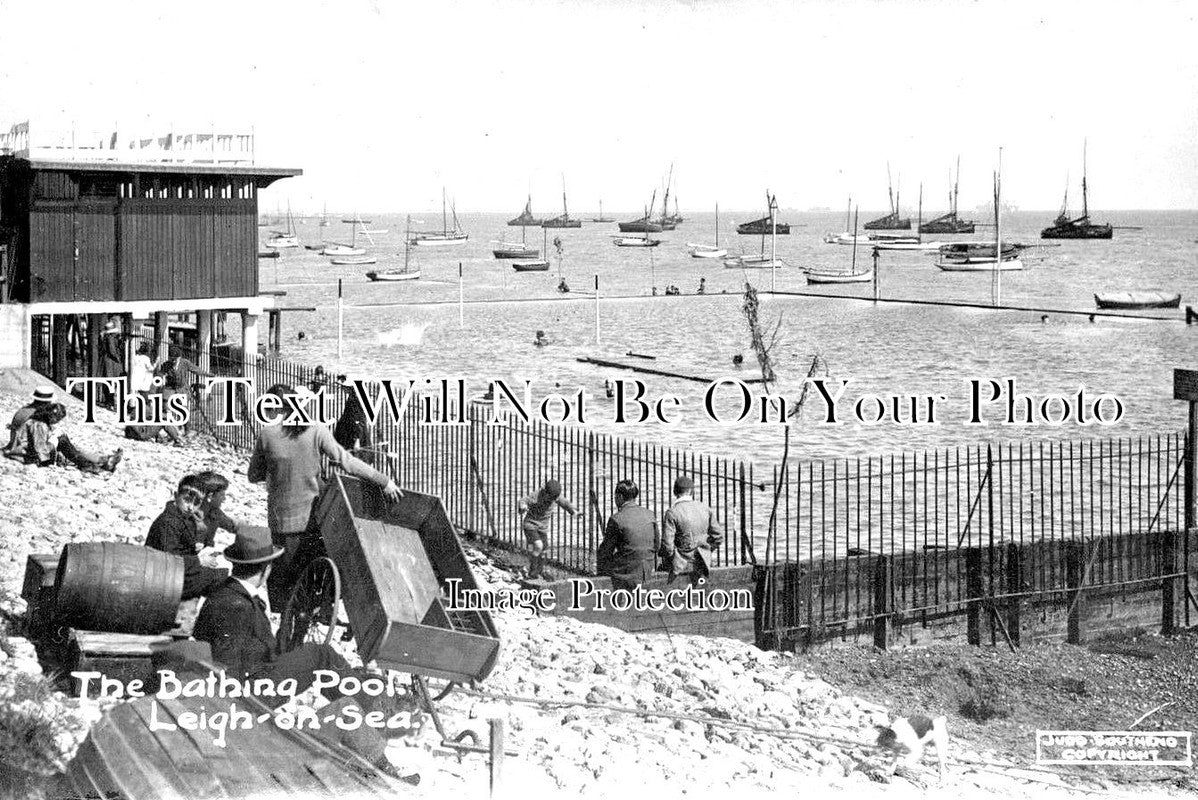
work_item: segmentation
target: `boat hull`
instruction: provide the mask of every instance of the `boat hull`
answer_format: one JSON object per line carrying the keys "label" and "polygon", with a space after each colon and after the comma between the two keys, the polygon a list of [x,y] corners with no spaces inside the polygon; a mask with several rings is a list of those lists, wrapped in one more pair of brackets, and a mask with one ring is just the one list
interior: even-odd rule
{"label": "boat hull", "polygon": [[1041,239],[1081,239],[1108,240],[1113,238],[1113,229],[1111,225],[1081,224],[1069,223],[1051,226],[1042,230]]}
{"label": "boat hull", "polygon": [[784,263],[779,259],[772,260],[767,257],[763,259],[759,257],[742,257],[740,258],[728,259],[724,261],[724,267],[732,269],[772,269],[784,267]]}
{"label": "boat hull", "polygon": [[353,256],[349,257],[332,258],[330,263],[334,265],[343,265],[352,266],[369,265],[377,263],[377,257],[371,256]]}
{"label": "boat hull", "polygon": [[371,271],[366,273],[366,276],[369,280],[377,282],[395,282],[419,279],[421,274],[419,270],[404,271]]}
{"label": "boat hull", "polygon": [[863,229],[868,230],[910,230],[912,226],[910,218],[900,218],[897,213],[893,213],[884,217],[869,221],[862,225]]}
{"label": "boat hull", "polygon": [[777,223],[773,226],[771,226],[768,219],[765,220],[757,220],[750,222],[741,224],[737,226],[737,233],[743,235],[770,235],[775,232],[779,235],[790,235],[790,223]]}
{"label": "boat hull", "polygon": [[973,221],[964,221],[959,219],[954,221],[945,221],[935,220],[922,224],[919,228],[919,233],[942,234],[971,234],[975,233],[976,226]]}
{"label": "boat hull", "polygon": [[511,262],[512,268],[518,272],[539,272],[548,271],[550,264],[548,260],[537,260],[535,261],[515,261]]}
{"label": "boat hull", "polygon": [[618,228],[621,233],[654,233],[663,232],[663,227],[660,222],[644,220],[644,219],[618,223]]}
{"label": "boat hull", "polygon": [[655,247],[661,244],[663,240],[635,237],[614,238],[613,243],[618,247]]}
{"label": "boat hull", "polygon": [[835,284],[866,283],[873,281],[873,270],[858,273],[828,272],[813,270],[806,270],[806,279],[808,284]]}
{"label": "boat hull", "polygon": [[582,224],[581,220],[569,219],[564,219],[559,217],[553,219],[542,221],[542,227],[548,229],[570,229],[581,228]]}
{"label": "boat hull", "polygon": [[879,250],[888,251],[939,251],[944,243],[942,242],[936,242],[872,241],[871,246]]}
{"label": "boat hull", "polygon": [[716,248],[711,246],[691,245],[690,257],[700,259],[718,259],[725,258],[729,252],[724,248]]}
{"label": "boat hull", "polygon": [[1020,258],[1007,258],[1002,260],[1001,265],[996,268],[994,257],[958,260],[946,259],[941,259],[936,264],[939,269],[949,272],[976,272],[991,273],[997,271],[1017,271],[1023,269],[1023,264]]}
{"label": "boat hull", "polygon": [[364,256],[366,251],[361,248],[357,248],[334,246],[336,247],[327,247],[321,250],[321,255],[336,257],[347,257]]}
{"label": "boat hull", "polygon": [[436,247],[449,246],[459,244],[468,240],[468,234],[464,234],[456,235],[430,234],[424,236],[412,237],[411,245],[421,247]]}
{"label": "boat hull", "polygon": [[499,248],[493,249],[493,254],[496,259],[536,259],[540,252],[538,248],[533,248],[511,247],[512,248]]}
{"label": "boat hull", "polygon": [[1130,310],[1162,308],[1179,308],[1181,297],[1180,293],[1146,292],[1113,292],[1111,293],[1095,293],[1094,297],[1097,307],[1101,309]]}
{"label": "boat hull", "polygon": [[300,244],[297,237],[291,236],[278,237],[268,240],[265,244],[266,247],[276,249],[299,248]]}

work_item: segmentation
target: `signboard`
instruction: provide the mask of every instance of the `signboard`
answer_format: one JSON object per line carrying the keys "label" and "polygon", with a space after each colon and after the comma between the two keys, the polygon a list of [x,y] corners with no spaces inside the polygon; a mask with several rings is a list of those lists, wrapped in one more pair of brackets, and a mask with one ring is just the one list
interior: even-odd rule
{"label": "signboard", "polygon": [[1041,764],[1107,764],[1128,765],[1132,764],[1186,766],[1193,766],[1191,733],[1175,731],[1036,731],[1036,763]]}
{"label": "signboard", "polygon": [[1198,370],[1174,369],[1174,399],[1198,402]]}

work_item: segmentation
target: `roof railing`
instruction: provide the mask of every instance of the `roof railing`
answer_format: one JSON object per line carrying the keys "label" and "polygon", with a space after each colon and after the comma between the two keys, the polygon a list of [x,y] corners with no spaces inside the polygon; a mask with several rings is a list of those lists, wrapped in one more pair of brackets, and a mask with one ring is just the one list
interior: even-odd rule
{"label": "roof railing", "polygon": [[129,136],[118,131],[102,132],[94,129],[82,130],[73,127],[65,131],[39,127],[33,128],[28,121],[12,125],[7,132],[0,131],[0,154],[41,161],[59,161],[254,165],[254,131],[225,131],[216,129],[173,131],[149,138]]}

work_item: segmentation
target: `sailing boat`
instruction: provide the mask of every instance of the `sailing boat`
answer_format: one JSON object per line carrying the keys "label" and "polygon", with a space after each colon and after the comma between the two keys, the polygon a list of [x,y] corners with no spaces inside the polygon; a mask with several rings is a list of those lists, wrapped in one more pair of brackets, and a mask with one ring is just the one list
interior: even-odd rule
{"label": "sailing boat", "polygon": [[919,224],[918,233],[953,234],[971,234],[975,232],[975,222],[962,220],[958,216],[959,156],[957,162],[957,179],[953,181],[949,198],[950,208],[949,212],[926,223]]}
{"label": "sailing boat", "polygon": [[565,184],[563,175],[563,214],[558,217],[544,220],[541,224],[543,228],[581,228],[582,224],[581,220],[569,218],[566,197]]}
{"label": "sailing boat", "polygon": [[[1001,211],[1001,151],[1000,147],[999,170],[994,176],[994,212],[996,237],[994,242],[958,242],[942,246],[936,266],[944,271],[957,272],[988,272],[992,274],[995,291],[998,287],[999,272],[1023,270],[1023,263],[1019,256],[1025,246],[1002,241]],[[995,299],[997,304],[997,291]]]}
{"label": "sailing boat", "polygon": [[1068,185],[1066,186],[1065,195],[1061,210],[1052,226],[1042,230],[1041,239],[1113,239],[1113,228],[1109,223],[1097,224],[1090,222],[1088,214],[1088,192],[1086,176],[1086,144],[1083,143],[1083,178],[1082,182],[1083,202],[1082,216],[1071,220],[1068,210]]}
{"label": "sailing boat", "polygon": [[327,227],[329,223],[327,216],[327,203],[323,206],[319,224],[320,227]]}
{"label": "sailing boat", "polygon": [[446,196],[443,188],[443,230],[439,233],[419,233],[411,236],[410,241],[412,245],[429,247],[434,246],[445,246],[457,244],[466,241],[469,235],[461,230],[456,214],[456,208],[452,206],[453,230],[449,228],[446,212]]}
{"label": "sailing boat", "polygon": [[[807,284],[831,284],[862,283],[873,281],[874,271],[873,267],[861,272],[856,271],[856,256],[857,248],[854,243],[850,272],[805,269]],[[852,237],[856,241],[858,228],[857,223],[857,214],[854,212],[853,219],[854,223]]]}
{"label": "sailing boat", "polygon": [[591,221],[596,222],[610,222],[615,221],[611,218],[606,218],[603,213],[603,204],[600,198],[599,205],[599,213],[598,217],[593,217]]}
{"label": "sailing boat", "polygon": [[671,230],[678,225],[682,223],[685,219],[679,214],[677,197],[676,194],[674,198],[675,204],[675,213],[665,218],[665,222],[671,226],[665,229],[667,230]]}
{"label": "sailing boat", "polygon": [[660,221],[651,220],[650,217],[651,210],[655,205],[656,190],[654,190],[649,204],[646,208],[643,216],[635,220],[627,221],[618,223],[618,228],[621,233],[645,233],[643,234],[662,232],[663,226]]}
{"label": "sailing boat", "polygon": [[692,258],[709,259],[722,258],[727,256],[727,249],[719,247],[719,228],[718,205],[716,203],[715,212],[715,236],[714,245],[708,245],[689,243],[687,245],[690,249],[690,254]]}
{"label": "sailing boat", "polygon": [[[660,245],[663,240],[659,239],[650,239],[647,231],[640,237],[628,236],[622,237],[618,236],[613,238],[613,245],[620,247],[655,247]],[[645,214],[647,218],[651,206],[645,208]]]}
{"label": "sailing boat", "polygon": [[[355,217],[351,225],[351,241],[350,245],[335,243],[322,249],[321,254],[339,259],[365,257],[366,250],[356,246],[356,240],[358,228],[361,223],[360,218]],[[363,227],[363,232],[371,244],[375,244],[368,234]],[[348,263],[335,261],[332,263]]]}
{"label": "sailing boat", "polygon": [[862,227],[866,230],[911,230],[911,218],[901,218],[899,214],[899,194],[894,192],[890,177],[890,167],[888,163],[888,193],[890,197],[890,213],[884,216],[866,223]]}
{"label": "sailing boat", "polygon": [[[746,269],[750,268],[771,269],[784,266],[784,262],[776,257],[776,235],[785,232],[789,233],[789,225],[777,222],[777,208],[776,197],[767,193],[769,215],[762,220],[758,220],[738,226],[738,233],[746,233],[740,229],[750,224],[756,226],[764,222],[762,229],[761,252],[757,255],[746,255],[725,259],[723,263],[725,267]],[[772,254],[768,255],[764,252],[765,238],[767,233],[771,235],[772,243]]]}
{"label": "sailing boat", "polygon": [[510,220],[506,224],[509,226],[518,226],[522,227],[535,226],[540,226],[544,220],[536,218],[531,211],[531,196],[529,195],[524,209],[520,215]]}
{"label": "sailing boat", "polygon": [[[541,259],[529,259],[515,260],[511,262],[513,269],[518,272],[544,271],[548,271],[550,264],[548,257]],[[547,229],[543,228],[543,248],[547,257],[548,247],[547,240]]]}
{"label": "sailing boat", "polygon": [[[871,245],[880,250],[933,251],[938,251],[944,243],[939,241],[923,242],[921,232],[915,236],[908,236],[900,234],[870,234]],[[922,184],[920,184],[918,214],[917,231],[922,230]]]}
{"label": "sailing boat", "polygon": [[300,246],[293,222],[289,204],[288,202],[287,221],[287,233],[277,232],[265,243],[266,247],[277,249],[292,248],[297,248]]}
{"label": "sailing boat", "polygon": [[404,268],[381,271],[370,271],[365,274],[370,281],[387,282],[404,281],[418,279],[421,273],[419,269],[414,270],[410,268],[410,251],[412,239],[410,235],[410,228],[411,220],[409,215],[406,222],[404,262]]}
{"label": "sailing boat", "polygon": [[790,231],[790,224],[777,221],[773,208],[774,198],[767,194],[767,199],[771,205],[771,212],[768,216],[737,225],[737,233],[744,235],[759,235],[763,236],[775,234],[780,235],[788,235]]}

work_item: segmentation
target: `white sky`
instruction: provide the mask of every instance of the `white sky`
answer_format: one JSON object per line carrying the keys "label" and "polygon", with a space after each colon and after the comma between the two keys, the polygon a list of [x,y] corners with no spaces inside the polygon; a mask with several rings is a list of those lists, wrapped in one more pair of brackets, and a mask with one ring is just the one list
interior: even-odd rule
{"label": "white sky", "polygon": [[962,155],[962,208],[987,202],[999,145],[1004,147],[1004,199],[1024,209],[1056,209],[1069,171],[1071,198],[1079,197],[1083,137],[1088,137],[1092,209],[1198,207],[1198,2],[841,2],[514,0],[409,3],[360,1],[58,2],[0,0],[0,126],[27,119],[44,124],[163,133],[173,126],[255,127],[259,164],[302,167],[305,177],[280,182],[264,195],[263,206],[288,202],[305,211],[438,209],[444,184],[460,209],[518,212],[530,187],[539,214],[558,208],[563,172],[574,212],[639,210],[673,163],[683,210],[758,209],[768,187],[785,207],[842,206],[850,193],[865,211],[886,207],[886,162],[902,180],[903,205],[913,211],[920,179],[929,211],[944,206],[950,167]]}

